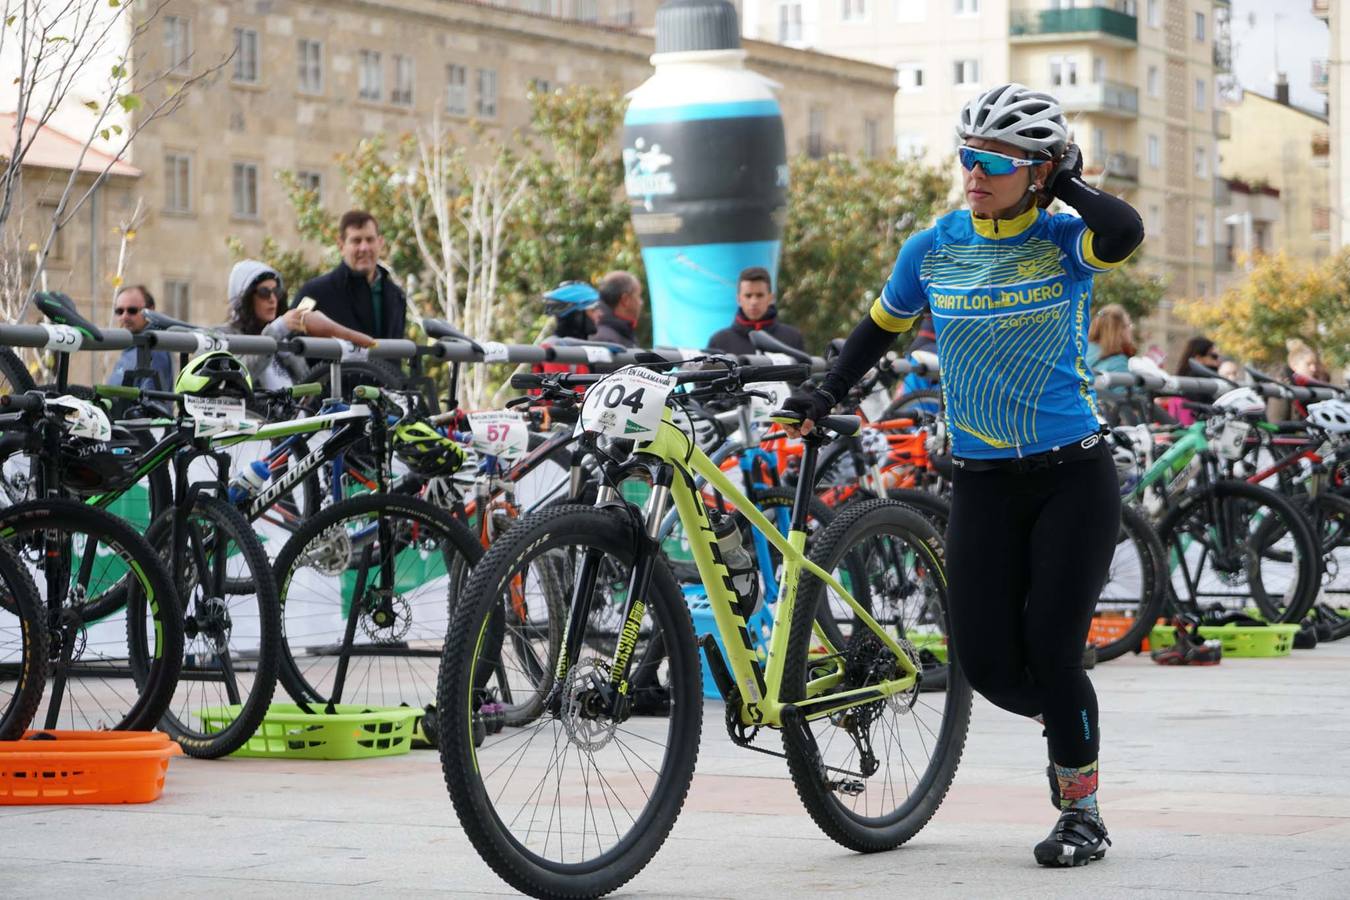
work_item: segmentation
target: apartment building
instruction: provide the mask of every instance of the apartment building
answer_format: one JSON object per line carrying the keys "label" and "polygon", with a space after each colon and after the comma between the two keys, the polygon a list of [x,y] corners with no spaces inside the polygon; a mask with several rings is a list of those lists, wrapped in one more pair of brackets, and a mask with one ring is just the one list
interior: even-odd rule
{"label": "apartment building", "polygon": [[1282,220],[1281,191],[1265,183],[1249,183],[1237,178],[1220,177],[1216,183],[1216,219],[1218,226],[1215,237],[1215,296],[1221,295],[1230,287],[1242,281],[1260,256],[1285,249],[1280,242],[1280,227]]}
{"label": "apartment building", "polygon": [[1331,147],[1327,117],[1290,104],[1288,82],[1280,75],[1275,86],[1275,98],[1244,90],[1241,102],[1231,107],[1234,138],[1220,142],[1220,173],[1226,178],[1238,179],[1250,185],[1267,186],[1277,191],[1280,215],[1273,227],[1277,247],[1294,258],[1314,262],[1326,257],[1331,251],[1332,218],[1330,205],[1331,185],[1330,173]]}
{"label": "apartment building", "polygon": [[[526,4],[524,9],[453,0],[171,0],[163,6],[138,48],[138,68],[147,73],[171,67],[176,75],[146,91],[146,105],[234,51],[229,64],[211,81],[193,85],[183,106],[170,117],[151,122],[137,137],[125,162],[142,173],[110,216],[142,199],[149,212],[140,225],[127,278],[150,285],[165,312],[206,323],[224,319],[226,278],[231,262],[225,238],[236,235],[255,252],[265,234],[278,238],[284,248],[301,246],[278,174],[287,169],[317,189],[326,208],[339,212],[350,204],[334,158],[372,135],[398,136],[440,122],[465,141],[473,141],[476,127],[502,137],[529,127],[528,92],[571,84],[601,85],[630,91],[651,75],[652,35],[608,21],[626,17],[626,7],[566,0],[567,5]],[[747,41],[748,66],[778,83],[790,155],[822,146],[851,153],[882,152],[892,144],[893,75],[890,68],[769,43]],[[105,318],[116,248],[111,240],[76,272],[53,271],[54,287],[69,285],[82,300],[92,277],[109,292],[91,299],[97,316]],[[77,104],[58,120],[69,134],[89,134]],[[140,109],[122,121],[133,127]]]}
{"label": "apartment building", "polygon": [[1216,79],[1226,66],[1218,28],[1229,12],[1226,0],[902,0],[758,0],[753,23],[747,1],[746,25],[749,36],[864,59],[896,69],[895,128],[898,153],[952,166],[955,117],[962,105],[984,88],[1016,80],[1059,96],[1085,155],[1085,172],[1098,184],[1125,197],[1141,211],[1149,236],[1144,252],[1145,263],[1167,274],[1169,296],[1153,323],[1155,339],[1176,342],[1189,328],[1171,316],[1171,300],[1212,295],[1214,284],[1214,203],[1218,140],[1229,132],[1227,113],[1217,107]]}
{"label": "apartment building", "polygon": [[1313,86],[1327,95],[1328,124],[1327,131],[1327,146],[1329,165],[1329,188],[1327,200],[1331,249],[1338,251],[1350,243],[1350,174],[1350,161],[1347,157],[1347,150],[1350,146],[1350,64],[1350,16],[1340,0],[1310,0],[1312,13],[1326,23],[1330,32],[1329,57],[1310,61]]}

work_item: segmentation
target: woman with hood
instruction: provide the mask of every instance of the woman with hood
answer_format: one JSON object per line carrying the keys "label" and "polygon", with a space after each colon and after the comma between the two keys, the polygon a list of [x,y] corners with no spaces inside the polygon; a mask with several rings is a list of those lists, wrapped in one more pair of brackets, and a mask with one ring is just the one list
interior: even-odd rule
{"label": "woman with hood", "polygon": [[[333,322],[329,317],[313,309],[313,301],[303,300],[294,309],[284,310],[285,293],[280,275],[276,270],[257,260],[247,259],[234,264],[229,277],[229,320],[221,330],[226,333],[264,335],[282,341],[297,335],[343,339],[365,349],[377,343],[369,336]],[[307,369],[305,361],[294,354],[281,352],[274,354],[239,354],[256,386],[271,391],[292,384],[303,378]]]}

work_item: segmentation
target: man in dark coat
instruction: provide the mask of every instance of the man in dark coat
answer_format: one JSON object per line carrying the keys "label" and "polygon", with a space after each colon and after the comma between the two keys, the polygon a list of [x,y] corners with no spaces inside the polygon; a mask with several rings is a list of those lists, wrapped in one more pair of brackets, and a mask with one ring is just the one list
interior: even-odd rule
{"label": "man in dark coat", "polygon": [[778,320],[769,272],[760,266],[744,269],[739,275],[737,291],[738,311],[731,326],[717,331],[708,341],[708,348],[732,355],[751,355],[759,352],[750,341],[749,334],[753,331],[762,331],[796,350],[803,350],[803,339],[799,330]]}
{"label": "man in dark coat", "polygon": [[590,337],[592,341],[615,344],[627,348],[638,347],[636,331],[644,305],[641,282],[630,273],[623,271],[614,271],[605,275],[597,285],[601,303],[596,307],[600,312],[595,333]]}
{"label": "man in dark coat", "polygon": [[378,339],[405,338],[406,318],[406,299],[402,288],[395,283],[388,269],[378,263],[385,244],[374,216],[362,210],[350,210],[339,221],[339,245],[342,261],[336,268],[305,283],[296,295],[295,306],[307,298],[315,301],[314,308],[338,324]]}

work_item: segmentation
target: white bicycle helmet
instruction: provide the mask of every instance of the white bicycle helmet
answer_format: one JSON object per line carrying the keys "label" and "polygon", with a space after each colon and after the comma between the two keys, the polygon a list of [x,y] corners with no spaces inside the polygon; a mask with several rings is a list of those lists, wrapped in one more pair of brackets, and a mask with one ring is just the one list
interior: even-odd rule
{"label": "white bicycle helmet", "polygon": [[70,395],[63,395],[46,400],[47,409],[62,411],[67,426],[66,431],[70,437],[102,442],[110,440],[112,432],[111,424],[105,412],[95,404]]}
{"label": "white bicycle helmet", "polygon": [[961,111],[957,132],[961,139],[980,138],[1005,142],[1032,154],[1054,159],[1062,154],[1068,142],[1068,128],[1059,102],[1052,95],[1034,90],[1019,83],[1010,83],[993,88],[967,103]]}
{"label": "white bicycle helmet", "polygon": [[1342,434],[1350,433],[1350,403],[1337,397],[1311,404],[1307,408],[1309,421],[1316,426],[1331,433]]}
{"label": "white bicycle helmet", "polygon": [[1239,387],[1226,392],[1215,401],[1215,406],[1238,415],[1261,415],[1265,410],[1265,400],[1250,387]]}

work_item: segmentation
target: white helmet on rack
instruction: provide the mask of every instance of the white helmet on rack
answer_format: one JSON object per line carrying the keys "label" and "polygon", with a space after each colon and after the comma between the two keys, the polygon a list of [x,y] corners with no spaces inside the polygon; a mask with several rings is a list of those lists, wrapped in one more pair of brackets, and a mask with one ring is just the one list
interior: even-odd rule
{"label": "white helmet on rack", "polygon": [[1047,159],[1054,159],[1062,154],[1068,142],[1068,128],[1059,102],[1052,95],[1034,90],[1019,83],[1010,83],[993,88],[968,102],[961,111],[957,132],[960,139],[977,138],[1001,141]]}
{"label": "white helmet on rack", "polygon": [[46,399],[46,409],[63,411],[66,424],[66,433],[71,437],[103,442],[110,440],[112,433],[111,424],[105,412],[95,404],[70,395],[61,396]]}
{"label": "white helmet on rack", "polygon": [[1244,386],[1233,389],[1225,393],[1216,400],[1214,405],[1219,408],[1238,415],[1259,415],[1264,413],[1266,404],[1264,400],[1253,388]]}
{"label": "white helmet on rack", "polygon": [[1331,433],[1342,434],[1350,433],[1350,403],[1337,397],[1311,404],[1307,408],[1309,421],[1316,426]]}

